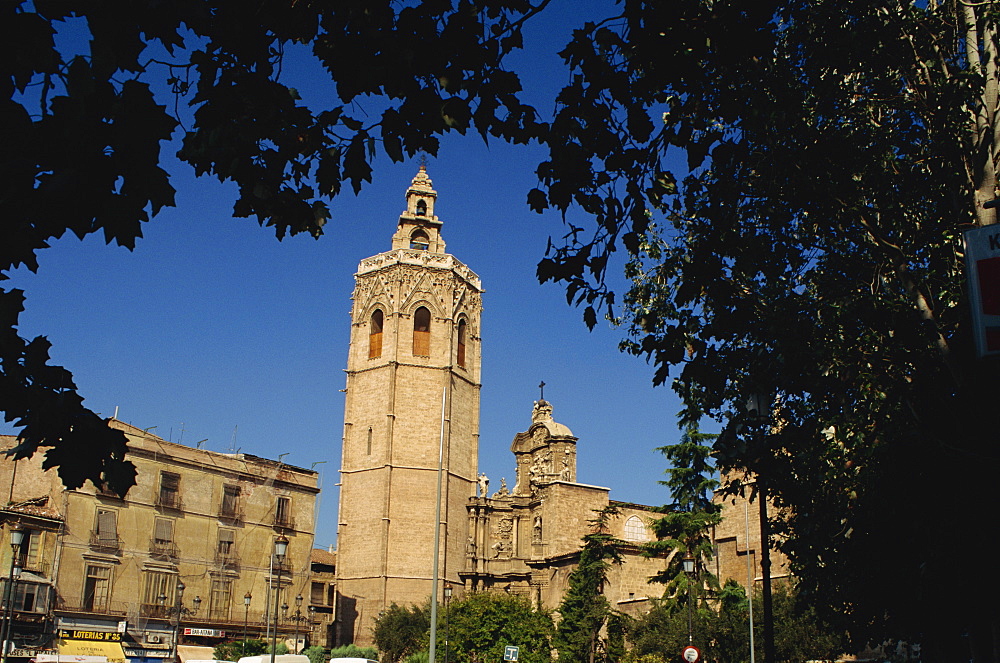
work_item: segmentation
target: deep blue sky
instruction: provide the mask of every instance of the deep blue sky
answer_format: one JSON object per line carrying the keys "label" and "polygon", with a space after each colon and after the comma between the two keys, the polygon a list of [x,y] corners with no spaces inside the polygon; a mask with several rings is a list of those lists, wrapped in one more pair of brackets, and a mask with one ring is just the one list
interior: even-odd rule
{"label": "deep blue sky", "polygon": [[[148,223],[134,253],[96,238],[65,237],[40,253],[38,274],[16,271],[11,284],[26,289],[28,300],[21,327],[22,336],[47,335],[53,344],[53,361],[71,369],[88,407],[109,417],[118,408],[119,418],[170,440],[223,452],[236,449],[301,466],[321,470],[322,487],[316,538],[317,547],[334,544],[340,441],[353,274],[360,259],[387,250],[417,163],[376,162],[374,181],[356,197],[349,192],[334,200],[324,238],[295,237],[280,242],[252,220],[232,218],[233,189],[210,179],[195,179],[187,168],[168,159],[179,203]],[[550,236],[563,233],[559,215],[536,215],[525,205],[526,192],[536,184],[534,169],[545,154],[537,148],[483,143],[477,135],[446,138],[437,157],[429,159],[428,171],[439,194],[436,210],[449,251],[480,275],[484,284],[483,353],[480,467],[497,487],[501,476],[513,479],[512,437],[529,426],[531,409],[542,379],[556,418],[578,435],[578,481],[612,488],[611,498],[654,505],[670,501],[666,489],[656,483],[664,478],[665,460],[654,448],[677,441],[676,399],[668,387],[652,388],[650,368],[640,359],[620,354],[616,345],[624,333],[604,325],[588,333],[579,310],[568,306],[560,286],[539,285],[533,273]],[[531,30],[521,64],[530,64],[528,84],[544,113],[545,93],[567,77],[557,56],[583,6],[592,11],[599,4],[566,1]],[[300,80],[304,99],[321,98],[325,88],[306,67],[285,74]]]}

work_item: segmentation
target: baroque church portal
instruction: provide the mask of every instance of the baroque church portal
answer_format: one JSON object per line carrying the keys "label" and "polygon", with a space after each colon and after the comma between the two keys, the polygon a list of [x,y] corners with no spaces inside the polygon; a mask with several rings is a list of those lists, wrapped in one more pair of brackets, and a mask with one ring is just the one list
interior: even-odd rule
{"label": "baroque church portal", "polygon": [[[443,601],[443,586],[450,583],[457,596],[469,591],[506,591],[524,596],[540,607],[557,608],[596,510],[612,505],[620,509],[611,533],[626,542],[624,564],[612,568],[604,593],[617,610],[635,614],[649,608],[649,598],[661,596],[663,587],[647,580],[664,567],[664,559],[642,557],[639,546],[652,538],[646,524],[658,515],[650,507],[609,500],[609,489],[576,482],[577,439],[569,428],[553,419],[553,405],[542,399],[533,403],[528,429],[515,435],[511,447],[514,458],[513,486],[503,478],[490,494],[488,477],[478,473],[482,287],[479,276],[446,251],[436,210],[437,194],[423,165],[406,192],[406,203],[389,251],[362,260],[355,275],[343,437],[338,532],[336,643],[370,645],[375,617],[391,605],[424,605],[432,595]],[[726,533],[723,546],[735,575],[749,558],[757,570],[754,540],[735,531]],[[439,466],[442,470],[437,587],[433,587]]]}

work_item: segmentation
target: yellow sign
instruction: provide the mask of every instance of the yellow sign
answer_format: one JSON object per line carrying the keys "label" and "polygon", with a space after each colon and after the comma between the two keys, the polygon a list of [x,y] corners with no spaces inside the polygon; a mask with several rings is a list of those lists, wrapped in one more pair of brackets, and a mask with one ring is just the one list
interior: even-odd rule
{"label": "yellow sign", "polygon": [[[73,639],[61,639],[58,646],[59,655],[76,656],[103,656],[107,658],[108,663],[128,663],[120,642]],[[107,636],[121,636],[116,633],[106,633]]]}

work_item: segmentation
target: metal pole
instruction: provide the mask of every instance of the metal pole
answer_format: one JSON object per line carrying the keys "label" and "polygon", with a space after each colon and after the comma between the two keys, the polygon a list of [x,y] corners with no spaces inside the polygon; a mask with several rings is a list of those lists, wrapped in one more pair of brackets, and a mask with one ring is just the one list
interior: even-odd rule
{"label": "metal pole", "polygon": [[745,518],[747,571],[747,577],[748,581],[747,586],[749,625],[749,635],[750,663],[755,663],[754,623],[753,616],[752,594],[753,586],[752,566],[750,554],[750,537],[749,514],[749,497],[745,496]]}
{"label": "metal pole", "polygon": [[441,422],[439,445],[439,464],[437,480],[434,539],[434,555],[432,567],[432,588],[430,604],[431,615],[429,653],[428,663],[435,663],[436,655],[437,610],[439,571],[440,533],[442,489],[442,481],[444,462],[444,447],[446,402],[447,388],[442,390]]}
{"label": "metal pole", "polygon": [[275,567],[277,582],[273,590],[274,596],[273,624],[271,646],[271,654],[270,663],[275,663],[278,625],[278,614],[280,594],[281,560],[276,562]]}
{"label": "metal pole", "polygon": [[248,591],[244,597],[245,611],[243,646],[242,648],[244,657],[246,654],[246,642],[248,638],[248,616],[249,608],[252,597],[251,593]]}
{"label": "metal pole", "polygon": [[171,661],[177,661],[178,657],[178,641],[180,629],[182,604],[182,598],[185,587],[182,582],[178,581],[176,585],[176,599],[174,609],[176,613],[176,619],[174,627]]}
{"label": "metal pole", "polygon": [[692,578],[688,577],[688,626],[689,644],[693,644],[693,635],[692,612],[692,599],[691,595],[692,584],[691,579]]}
{"label": "metal pole", "polygon": [[2,654],[2,662],[7,663],[9,647],[8,642],[12,634],[14,597],[15,569],[18,565],[20,550],[24,534],[18,523],[10,528],[11,561],[5,593],[3,600],[3,605],[5,612],[5,620],[0,627],[0,645],[3,649]]}
{"label": "metal pole", "polygon": [[760,523],[762,558],[761,558],[764,630],[764,657],[765,663],[775,663],[775,651],[771,583],[771,564],[769,552],[770,548],[770,532],[767,511],[767,500],[764,483],[759,475],[757,481],[760,512]]}

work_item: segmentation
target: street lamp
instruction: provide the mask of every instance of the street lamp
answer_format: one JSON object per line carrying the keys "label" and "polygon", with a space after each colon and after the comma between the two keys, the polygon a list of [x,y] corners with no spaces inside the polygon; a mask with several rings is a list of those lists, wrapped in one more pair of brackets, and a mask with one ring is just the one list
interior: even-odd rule
{"label": "street lamp", "polygon": [[692,613],[693,609],[692,602],[692,593],[693,577],[695,569],[695,560],[689,549],[682,561],[682,567],[684,572],[687,576],[688,583],[688,625],[689,645],[693,643],[693,626]]}
{"label": "street lamp", "polygon": [[13,613],[13,607],[15,599],[14,585],[20,572],[20,550],[24,537],[24,531],[19,524],[14,524],[10,530],[10,543],[12,551],[11,562],[3,603],[6,614],[6,619],[0,629],[0,635],[2,635],[2,663],[7,663],[9,647],[8,643],[11,638],[14,620]]}
{"label": "street lamp", "polygon": [[178,641],[180,629],[183,593],[185,588],[184,584],[178,580],[176,587],[176,597],[174,610],[176,613],[176,619],[174,627],[174,632],[171,661],[176,661],[178,653]]}
{"label": "street lamp", "polygon": [[449,617],[448,610],[449,602],[453,592],[453,588],[451,584],[446,582],[444,586],[445,614],[445,652],[444,663],[448,663],[449,649]]}
{"label": "street lamp", "polygon": [[244,657],[246,654],[246,643],[248,636],[248,614],[252,596],[252,595],[249,591],[244,595],[245,615],[244,624],[243,653]]}
{"label": "street lamp", "polygon": [[278,623],[278,613],[280,594],[281,568],[284,562],[289,540],[282,533],[275,541],[274,545],[275,565],[276,583],[274,586],[274,593],[275,597],[274,602],[273,628],[271,646],[271,654],[270,663],[275,663]]}
{"label": "street lamp", "polygon": [[293,654],[298,654],[299,644],[299,628],[301,620],[301,610],[300,610],[303,599],[302,595],[297,595],[295,599],[296,610],[295,621],[294,649]]}

